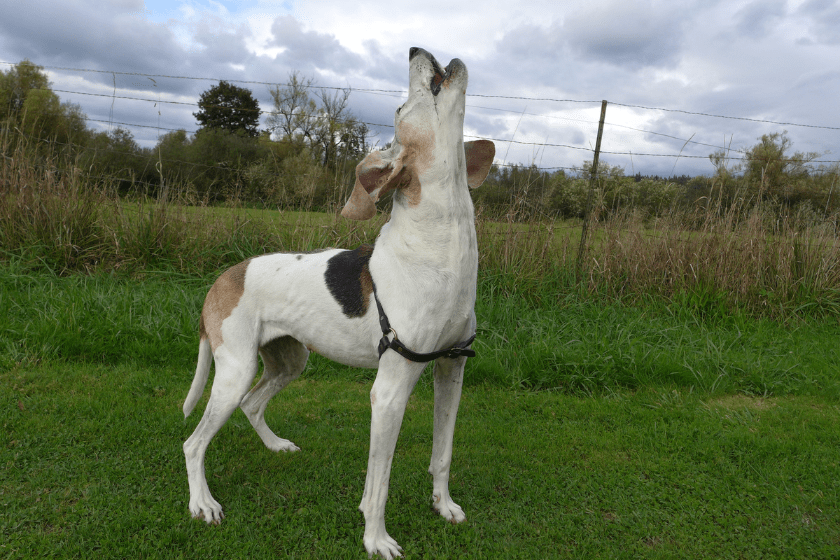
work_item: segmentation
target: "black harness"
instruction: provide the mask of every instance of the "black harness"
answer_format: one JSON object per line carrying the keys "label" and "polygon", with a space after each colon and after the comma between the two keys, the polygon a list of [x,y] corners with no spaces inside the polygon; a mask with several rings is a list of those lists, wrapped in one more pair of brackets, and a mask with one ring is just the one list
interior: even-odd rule
{"label": "black harness", "polygon": [[[441,357],[452,358],[456,358],[461,356],[472,357],[476,355],[472,349],[468,348],[475,338],[475,334],[467,340],[458,343],[449,348],[429,353],[416,353],[405,346],[398,338],[396,331],[392,328],[379,300],[374,286],[373,291],[378,310],[380,326],[383,332],[383,336],[378,345],[378,350],[380,359],[386,350],[391,348],[405,358],[411,361],[424,363],[429,362]],[[393,339],[388,338],[389,334],[393,334]]]}

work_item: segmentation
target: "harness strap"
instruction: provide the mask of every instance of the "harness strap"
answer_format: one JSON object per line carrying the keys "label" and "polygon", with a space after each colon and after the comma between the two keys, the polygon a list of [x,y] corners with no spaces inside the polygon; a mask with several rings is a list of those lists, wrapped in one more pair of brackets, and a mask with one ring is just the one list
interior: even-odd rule
{"label": "harness strap", "polygon": [[[461,356],[472,357],[476,355],[472,349],[468,348],[477,336],[475,334],[467,340],[458,343],[449,348],[429,353],[416,353],[405,346],[398,338],[396,331],[392,328],[379,300],[374,286],[374,296],[378,309],[380,326],[383,332],[383,336],[378,345],[379,359],[389,347],[408,360],[416,362],[429,362],[441,357],[456,358]],[[389,340],[388,335],[393,334],[393,338]]]}

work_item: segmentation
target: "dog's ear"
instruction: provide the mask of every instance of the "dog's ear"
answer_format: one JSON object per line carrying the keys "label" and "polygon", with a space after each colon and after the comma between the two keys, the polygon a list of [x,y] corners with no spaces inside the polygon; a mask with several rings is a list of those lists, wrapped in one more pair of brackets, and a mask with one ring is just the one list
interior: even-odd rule
{"label": "dog's ear", "polygon": [[404,179],[404,166],[400,155],[402,151],[400,145],[394,145],[390,149],[371,153],[362,160],[356,167],[356,181],[350,197],[340,214],[346,218],[356,220],[366,220],[372,218],[376,213],[375,202],[388,191],[399,186]]}
{"label": "dog's ear", "polygon": [[468,186],[472,189],[479,187],[485,180],[491,168],[495,154],[495,146],[493,142],[488,140],[478,140],[464,143],[467,169]]}

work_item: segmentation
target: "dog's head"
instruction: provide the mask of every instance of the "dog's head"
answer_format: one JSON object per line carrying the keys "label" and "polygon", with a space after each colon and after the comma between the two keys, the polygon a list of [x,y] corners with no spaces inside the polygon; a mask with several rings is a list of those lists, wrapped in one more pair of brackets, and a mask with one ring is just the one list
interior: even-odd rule
{"label": "dog's head", "polygon": [[484,181],[491,167],[495,153],[494,143],[484,140],[463,142],[463,131],[465,99],[468,76],[466,66],[458,59],[453,59],[446,68],[442,68],[431,54],[415,46],[409,53],[409,86],[408,99],[395,113],[395,139],[389,148],[369,154],[356,168],[356,182],[350,198],[341,213],[344,217],[357,220],[369,219],[376,214],[375,202],[391,189],[400,189],[409,206],[421,203],[423,184],[451,184],[453,188],[476,188]]}

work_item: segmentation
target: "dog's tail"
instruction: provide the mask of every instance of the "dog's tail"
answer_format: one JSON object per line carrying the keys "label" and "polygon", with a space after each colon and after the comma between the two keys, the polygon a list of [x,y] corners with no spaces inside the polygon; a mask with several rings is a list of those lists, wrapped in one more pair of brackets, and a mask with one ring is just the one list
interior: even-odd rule
{"label": "dog's tail", "polygon": [[183,406],[183,410],[185,418],[189,416],[203,393],[209,374],[210,367],[212,359],[212,353],[210,343],[208,337],[202,337],[200,341],[197,367],[193,381],[186,399]]}

